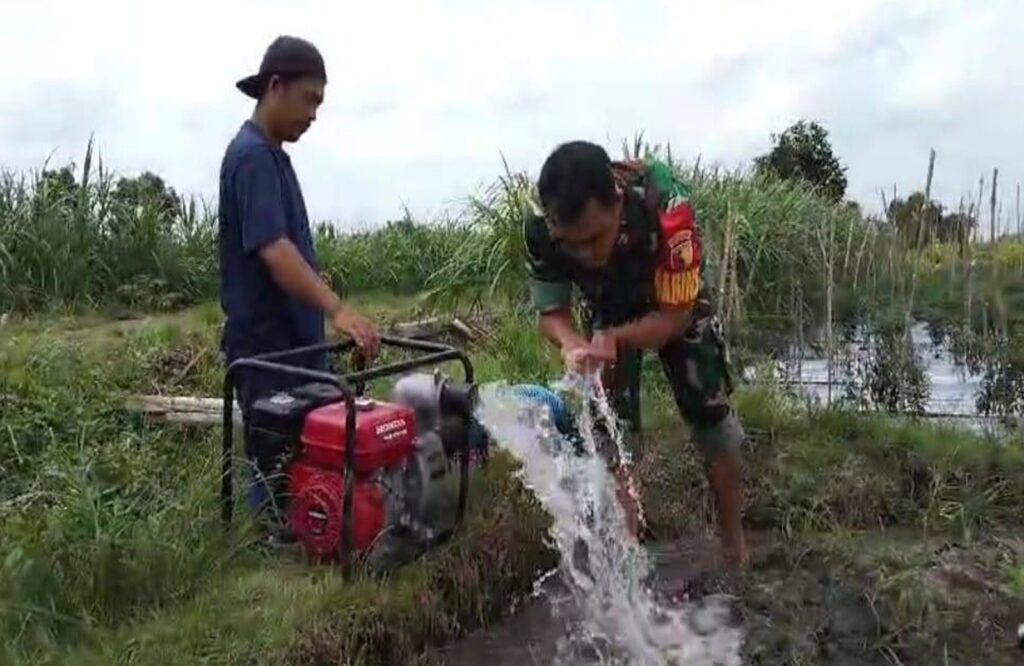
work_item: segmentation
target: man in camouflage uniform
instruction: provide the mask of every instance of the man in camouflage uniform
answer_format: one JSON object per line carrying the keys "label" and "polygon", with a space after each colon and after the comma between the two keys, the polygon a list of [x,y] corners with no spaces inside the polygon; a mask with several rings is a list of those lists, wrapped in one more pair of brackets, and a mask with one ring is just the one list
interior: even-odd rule
{"label": "man in camouflage uniform", "polygon": [[[731,392],[726,349],[702,279],[704,263],[688,189],[667,165],[653,160],[613,164],[602,147],[585,142],[571,142],[558,147],[545,162],[538,183],[539,204],[524,223],[534,305],[539,312],[539,330],[561,349],[568,367],[578,370],[604,369],[618,417],[637,433],[640,426],[639,381],[643,349],[657,349],[680,412],[705,460],[709,480],[716,499],[725,554],[735,564],[745,564],[746,554],[741,519],[743,491],[739,450],[746,436],[728,397]],[[623,488],[629,479],[619,462],[602,447],[621,486],[619,495],[634,530],[638,529],[639,508]],[[576,331],[571,312],[573,284],[583,293],[585,327],[593,336],[585,336]]]}

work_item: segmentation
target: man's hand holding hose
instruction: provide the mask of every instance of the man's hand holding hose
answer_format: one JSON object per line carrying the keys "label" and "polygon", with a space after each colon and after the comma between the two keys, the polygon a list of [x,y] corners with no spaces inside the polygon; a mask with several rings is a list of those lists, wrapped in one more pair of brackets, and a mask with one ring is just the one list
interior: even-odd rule
{"label": "man's hand holding hose", "polygon": [[[608,332],[597,332],[589,342],[579,338],[563,348],[563,356],[570,371],[589,373],[600,372],[602,389],[607,391],[614,380],[614,369],[618,354],[618,342],[613,334]],[[630,465],[620,459],[613,472],[617,483],[617,496],[626,516],[627,527],[633,535],[639,537],[646,532],[647,526],[638,485]]]}
{"label": "man's hand holding hose", "polygon": [[577,338],[564,345],[562,350],[564,359],[568,370],[588,374],[599,371],[606,373],[614,368],[617,358],[617,346],[613,338],[598,333],[589,342],[582,338]]}

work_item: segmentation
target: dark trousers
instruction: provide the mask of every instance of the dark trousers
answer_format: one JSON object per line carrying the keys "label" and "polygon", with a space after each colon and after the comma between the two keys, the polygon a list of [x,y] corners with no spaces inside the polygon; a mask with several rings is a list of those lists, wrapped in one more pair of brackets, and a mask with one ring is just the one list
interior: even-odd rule
{"label": "dark trousers", "polygon": [[[246,370],[239,373],[235,383],[235,393],[243,418],[243,437],[245,454],[249,473],[249,483],[247,489],[247,504],[252,512],[259,513],[268,505],[272,498],[268,483],[261,473],[257,464],[250,434],[250,417],[253,404],[258,400],[280,391],[286,391],[309,381],[308,380],[264,371]],[[304,358],[299,361],[288,361],[289,364],[294,364],[313,369],[331,371],[333,366],[325,355],[319,355],[314,358]]]}
{"label": "dark trousers", "polygon": [[[684,333],[672,340],[657,352],[679,413],[692,432],[696,444],[706,458],[710,460],[723,452],[737,450],[745,437],[730,400],[732,388],[727,349],[714,316],[703,316],[693,321]],[[620,349],[610,391],[614,410],[628,433],[635,435],[641,432],[641,411],[640,396],[643,350]]]}

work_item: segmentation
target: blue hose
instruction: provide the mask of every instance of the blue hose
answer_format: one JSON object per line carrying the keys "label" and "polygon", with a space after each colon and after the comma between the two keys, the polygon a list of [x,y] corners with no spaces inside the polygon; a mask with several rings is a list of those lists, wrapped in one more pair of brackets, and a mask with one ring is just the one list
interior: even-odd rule
{"label": "blue hose", "polygon": [[566,435],[572,433],[574,429],[572,417],[563,399],[554,392],[544,386],[529,384],[511,386],[511,394],[537,404],[547,405],[549,409],[556,428],[561,434]]}

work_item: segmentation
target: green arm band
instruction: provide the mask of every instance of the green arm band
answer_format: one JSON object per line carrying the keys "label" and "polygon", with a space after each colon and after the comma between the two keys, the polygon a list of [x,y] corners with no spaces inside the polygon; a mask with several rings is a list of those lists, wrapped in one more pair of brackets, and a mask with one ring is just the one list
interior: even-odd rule
{"label": "green arm band", "polygon": [[567,282],[547,282],[534,279],[531,284],[531,291],[533,303],[536,310],[543,314],[571,305],[571,284]]}

